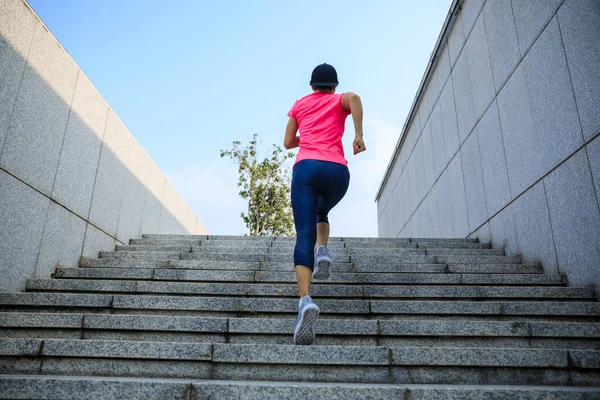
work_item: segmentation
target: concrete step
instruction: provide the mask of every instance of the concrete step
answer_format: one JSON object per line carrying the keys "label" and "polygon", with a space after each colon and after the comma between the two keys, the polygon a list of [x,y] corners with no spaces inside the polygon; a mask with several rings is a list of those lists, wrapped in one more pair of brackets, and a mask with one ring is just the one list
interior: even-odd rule
{"label": "concrete step", "polygon": [[[71,268],[57,268],[54,278],[83,279],[122,279],[155,280],[196,281],[231,282],[296,282],[295,272],[263,271],[190,270],[172,269],[159,269]],[[567,283],[564,275],[537,274],[497,274],[493,275],[483,274],[422,273],[333,273],[328,280],[313,282],[317,285],[325,283],[391,283],[414,284],[462,284],[505,285],[562,285]]]}
{"label": "concrete step", "polygon": [[[586,287],[529,287],[507,286],[426,286],[404,285],[363,285],[324,284],[315,286],[312,294],[315,298],[324,297],[375,298],[517,298],[527,299],[559,298],[564,300],[587,299],[595,299],[596,289]],[[110,292],[143,293],[175,293],[185,295],[212,295],[297,297],[297,287],[293,284],[278,284],[212,283],[178,282],[158,282],[123,280],[123,281],[74,279],[28,279],[26,286],[27,291]]]}
{"label": "concrete step", "polygon": [[[170,312],[181,311],[207,311],[252,314],[297,314],[297,299],[210,297],[128,295],[41,293],[31,292],[27,293],[0,293],[0,307],[19,306],[55,307],[58,313],[61,307],[70,309],[83,308],[91,308],[121,310],[165,310]],[[458,317],[466,315],[495,316],[533,316],[594,317],[600,316],[600,303],[594,301],[580,302],[524,301],[449,301],[341,300],[331,300],[317,299],[322,314],[349,315],[368,315],[371,311],[372,315],[420,316],[436,315],[443,316],[454,315]]]}
{"label": "concrete step", "polygon": [[[543,273],[542,265],[522,264],[482,264],[478,263],[466,264],[437,264],[415,263],[385,263],[355,262],[353,263],[332,263],[332,272],[390,272],[406,273],[410,272],[423,273],[439,273],[443,272],[460,273],[492,273]],[[281,262],[264,262],[258,261],[250,262],[228,261],[192,260],[149,260],[113,259],[107,258],[99,259],[81,258],[80,267],[91,268],[141,268],[152,269],[161,268],[184,269],[219,270],[240,270],[251,271],[264,270],[295,271],[295,266],[289,260]]]}
{"label": "concrete step", "polygon": [[[320,319],[316,326],[316,335],[341,336],[402,337],[416,338],[421,337],[492,337],[515,338],[568,338],[595,339],[596,345],[600,345],[600,323],[568,322],[485,321],[432,319],[388,320],[371,320],[337,319]],[[290,336],[294,332],[295,318],[230,318],[208,317],[130,315],[55,313],[25,313],[5,312],[0,314],[0,328],[39,328],[135,331],[143,332],[139,340],[145,340],[143,334],[149,331],[233,334],[238,335],[257,334],[265,336],[280,335]]]}
{"label": "concrete step", "polygon": [[392,256],[408,254],[414,254],[437,255],[443,256],[450,255],[465,255],[488,256],[504,256],[504,249],[457,249],[435,248],[395,249],[390,249],[374,248],[370,249],[356,248],[347,248],[347,253],[353,257],[356,256]]}
{"label": "concrete step", "polygon": [[490,352],[488,348],[454,348],[379,346],[307,346],[277,345],[205,343],[191,343],[135,341],[116,341],[69,339],[0,339],[0,356],[95,358],[195,361],[201,360],[216,363],[232,363],[257,365],[262,364],[286,365],[385,366],[459,366],[463,367],[576,368],[600,370],[600,351],[555,349],[500,348]]}
{"label": "concrete step", "polygon": [[600,397],[600,388],[592,388],[557,386],[538,387],[534,386],[479,386],[366,384],[250,381],[199,381],[180,379],[157,379],[127,378],[93,377],[26,375],[0,375],[0,399],[52,399],[59,393],[61,399],[80,399],[85,392],[85,398],[99,398],[108,400],[125,398],[130,399],[190,400],[213,399],[278,400],[302,400],[313,398],[341,400],[388,399],[406,400],[473,399],[508,399],[531,400],[549,399],[556,400],[592,400]]}

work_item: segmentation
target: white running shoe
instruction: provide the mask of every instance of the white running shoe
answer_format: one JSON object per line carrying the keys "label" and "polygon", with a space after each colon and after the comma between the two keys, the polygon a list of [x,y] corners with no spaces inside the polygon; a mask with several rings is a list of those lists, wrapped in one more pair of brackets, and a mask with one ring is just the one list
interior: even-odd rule
{"label": "white running shoe", "polygon": [[312,302],[312,298],[309,296],[305,296],[300,300],[299,307],[299,313],[296,320],[296,325],[294,333],[294,345],[308,345],[312,344],[315,338],[315,324],[320,312],[319,306]]}
{"label": "white running shoe", "polygon": [[313,271],[312,277],[317,280],[321,280],[328,279],[330,275],[330,271],[331,261],[329,254],[328,248],[324,246],[320,246],[316,252],[316,264]]}

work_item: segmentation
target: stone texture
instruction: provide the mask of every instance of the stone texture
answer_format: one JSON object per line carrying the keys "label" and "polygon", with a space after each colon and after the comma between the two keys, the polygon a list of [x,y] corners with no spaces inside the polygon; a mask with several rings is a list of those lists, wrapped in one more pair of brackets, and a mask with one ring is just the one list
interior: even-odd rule
{"label": "stone texture", "polygon": [[565,57],[562,49],[558,23],[553,19],[524,59],[498,97],[498,101],[512,194],[514,198],[570,155],[584,143],[579,122]]}
{"label": "stone texture", "polygon": [[448,174],[451,206],[453,233],[453,237],[466,237],[469,233],[467,209],[464,181],[462,167],[462,158],[459,152],[450,163],[447,170]]}
{"label": "stone texture", "polygon": [[[270,264],[264,263],[261,268],[261,262],[243,262],[221,261],[209,261],[187,260],[172,260],[168,262],[168,268],[179,269],[190,269],[234,270],[255,271],[261,269],[268,269]],[[292,272],[295,268],[288,263],[289,264],[285,264]]]}
{"label": "stone texture", "polygon": [[0,305],[25,305],[48,306],[81,307],[109,307],[112,301],[112,296],[106,295],[82,294],[45,293],[0,293]]}
{"label": "stone texture", "polygon": [[440,100],[436,105],[430,118],[430,124],[432,148],[434,163],[434,181],[436,180],[446,167],[448,159],[444,141],[444,134],[442,118],[441,97]]}
{"label": "stone texture", "polygon": [[67,123],[65,135],[56,175],[56,179],[52,191],[52,197],[60,203],[84,219],[88,218],[104,133],[108,111],[108,106],[100,94],[86,76],[80,72],[77,78],[71,109]]}
{"label": "stone texture", "polygon": [[155,270],[153,279],[160,280],[173,280],[182,281],[186,280],[203,281],[216,281],[239,282],[254,282],[254,272],[240,271],[200,271],[180,270],[158,269],[160,270]]}
{"label": "stone texture", "polygon": [[475,386],[438,387],[417,387],[409,389],[411,398],[422,400],[433,400],[437,399],[458,400],[501,399],[536,400],[546,399],[559,400],[591,400],[600,394],[598,390],[594,388],[584,388],[554,387],[548,388],[538,387],[527,387],[489,386],[484,388]]}
{"label": "stone texture", "polygon": [[125,379],[117,378],[83,377],[74,377],[20,376],[1,376],[0,381],[0,391],[6,398],[19,399],[50,399],[54,398],[69,399],[92,399],[96,398],[109,399],[125,398],[130,399],[179,400],[188,397],[190,382],[159,380]]}
{"label": "stone texture", "polygon": [[65,280],[43,279],[28,279],[26,286],[26,290],[56,290],[77,291],[100,292],[135,292],[136,282],[118,281],[86,280],[77,280],[73,279]]}
{"label": "stone texture", "polygon": [[460,144],[466,139],[475,125],[476,120],[475,107],[473,97],[473,92],[471,79],[471,75],[475,75],[476,71],[470,72],[468,56],[467,52],[463,51],[459,57],[452,72],[452,79],[456,109],[457,122]]}
{"label": "stone texture", "polygon": [[78,72],[77,66],[65,51],[59,46],[50,32],[40,27],[35,31],[13,113],[6,133],[3,151],[0,157],[0,165],[7,170],[46,195],[50,195],[55,177],[76,80]]}
{"label": "stone texture", "polygon": [[81,328],[82,326],[83,315],[79,314],[38,313],[0,313],[0,326],[4,328],[24,328],[28,327],[45,328]]}
{"label": "stone texture", "polygon": [[140,268],[144,269],[161,268],[168,266],[169,261],[154,260],[124,259],[115,259],[107,258],[95,259],[83,257],[80,261],[80,267],[91,268]]}
{"label": "stone texture", "polygon": [[227,332],[227,319],[223,318],[210,318],[194,317],[172,316],[156,316],[142,315],[138,316],[130,315],[99,315],[87,314],[84,319],[83,327],[89,329],[129,330],[148,331],[177,331],[200,332]]}
{"label": "stone texture", "polygon": [[513,255],[518,253],[518,241],[516,231],[516,225],[514,219],[514,202],[496,215],[490,222],[491,243],[494,248],[503,248],[506,252],[507,255]]}
{"label": "stone texture", "polygon": [[[234,333],[284,334],[293,334],[296,319],[292,318],[287,319],[281,318],[229,318],[229,332]],[[316,334],[321,335],[377,335],[377,321],[368,321],[332,319],[320,319],[316,326]]]}
{"label": "stone texture", "polygon": [[86,228],[86,222],[76,215],[70,212],[56,203],[51,202],[49,208],[35,271],[32,277],[43,278],[49,278],[51,274],[57,266],[74,267],[78,265],[79,259],[82,253]]}
{"label": "stone texture", "polygon": [[460,13],[462,16],[462,20],[463,30],[466,38],[472,35],[476,35],[472,31],[480,13],[485,0],[465,0],[461,5],[461,9]]}
{"label": "stone texture", "polygon": [[0,155],[1,155],[5,137],[10,124],[22,76],[25,69],[26,62],[34,32],[38,23],[34,15],[24,3],[20,1],[10,0],[1,4],[0,19],[0,75],[2,79],[0,83]]}
{"label": "stone texture", "polygon": [[[490,58],[490,53],[487,40],[483,14],[481,14],[477,20],[465,46],[468,61],[469,77],[469,81],[471,86],[474,109],[474,114],[475,120],[478,120],[484,113],[495,96],[495,91]],[[483,0],[469,0],[479,2],[479,8],[483,4]],[[462,20],[466,23],[466,15]],[[469,10],[468,4],[464,11]]]}
{"label": "stone texture", "polygon": [[600,312],[600,303],[592,302],[524,302],[512,301],[510,302],[503,303],[503,313],[509,315],[546,315],[579,316],[598,315]]}
{"label": "stone texture", "polygon": [[502,367],[535,367],[539,368],[558,367],[568,367],[567,350],[531,349],[496,349],[492,352],[484,348],[404,348],[392,347],[392,364],[396,365],[449,366],[479,366]]}
{"label": "stone texture", "polygon": [[465,43],[466,37],[463,30],[462,18],[462,14],[463,13],[459,12],[455,20],[451,30],[448,37],[447,46],[449,54],[450,62],[451,69],[452,69],[460,54]]}
{"label": "stone texture", "polygon": [[558,261],[559,270],[568,275],[570,284],[575,286],[600,285],[600,270],[597,265],[600,258],[600,246],[589,246],[586,237],[595,240],[600,237],[600,214],[587,158],[584,148],[544,179],[552,230]]}
{"label": "stone texture", "polygon": [[41,369],[41,373],[47,375],[67,375],[102,376],[106,377],[115,376],[144,377],[142,378],[175,378],[179,379],[183,378],[204,379],[210,378],[211,364],[203,361],[185,361],[187,362],[165,360],[115,359],[92,359],[70,358],[62,357],[64,358],[46,358]]}
{"label": "stone texture", "polygon": [[82,257],[97,257],[100,251],[109,251],[114,249],[116,244],[116,239],[113,237],[108,235],[93,225],[88,223],[86,229]]}
{"label": "stone texture", "polygon": [[165,261],[172,260],[177,260],[181,259],[182,255],[187,253],[174,252],[158,251],[140,251],[136,252],[113,251],[109,252],[99,252],[99,258],[103,258],[117,260],[158,260]]}
{"label": "stone texture", "polygon": [[494,336],[517,337],[524,337],[529,336],[528,329],[528,324],[525,322],[483,321],[462,321],[440,320],[383,320],[379,322],[381,335],[390,336]]}
{"label": "stone texture", "polygon": [[26,279],[33,275],[39,249],[43,233],[43,228],[49,205],[49,199],[2,170],[0,170],[0,215],[3,227],[0,231],[0,273],[0,286],[3,291],[19,291],[24,288]]}
{"label": "stone texture", "polygon": [[437,186],[433,186],[426,199],[426,209],[427,225],[431,235],[438,237],[440,236],[440,227],[439,210],[437,190]]}
{"label": "stone texture", "polygon": [[149,359],[156,360],[210,360],[211,356],[211,344],[144,342],[117,341],[83,340],[70,340],[50,339],[44,341],[44,347],[41,354],[45,356],[107,358]]}
{"label": "stone texture", "polygon": [[153,296],[131,295],[115,295],[112,307],[119,309],[132,309],[173,310],[215,311],[238,311],[240,307],[240,300],[235,298],[215,297],[191,297],[169,296]]}
{"label": "stone texture", "polygon": [[462,168],[464,177],[465,193],[467,209],[469,232],[473,232],[488,219],[488,215],[482,169],[482,164],[479,150],[478,137],[478,132],[476,129],[464,143],[461,149]]}
{"label": "stone texture", "polygon": [[153,279],[154,274],[154,270],[137,268],[128,269],[104,268],[57,268],[54,277],[57,278],[100,279],[141,279],[146,280]]}
{"label": "stone texture", "polygon": [[532,336],[549,337],[565,337],[574,338],[578,337],[585,338],[600,338],[600,324],[596,323],[589,323],[579,322],[575,323],[561,322],[531,322],[530,324]]}
{"label": "stone texture", "polygon": [[485,196],[489,218],[510,202],[511,196],[505,152],[501,129],[497,103],[495,100],[479,122],[476,129],[481,159],[481,165],[485,190]]}
{"label": "stone texture", "polygon": [[215,381],[211,382],[195,382],[194,387],[201,398],[221,398],[225,399],[242,398],[246,400],[273,400],[277,399],[300,400],[311,398],[344,399],[351,400],[381,399],[385,398],[404,399],[407,389],[399,386],[378,384],[374,385],[335,383],[273,382],[237,381]]}
{"label": "stone texture", "polygon": [[474,297],[478,297],[478,289],[474,287],[433,286],[365,286],[364,291],[366,297],[383,298],[395,297],[402,298],[428,298],[441,297],[445,298]]}
{"label": "stone texture", "polygon": [[272,364],[294,364],[327,365],[389,365],[387,347],[367,347],[321,346],[317,347],[307,346],[261,345],[239,345],[215,344],[213,352],[213,362],[226,362]]}
{"label": "stone texture", "polygon": [[124,124],[118,118],[114,112],[109,110],[98,167],[89,218],[90,222],[107,233],[116,237],[120,207],[124,184],[128,172],[124,162],[131,148],[131,136]]}
{"label": "stone texture", "polygon": [[511,0],[497,0],[493,1],[486,1],[483,10],[483,14],[485,21],[485,27],[494,82],[496,92],[500,91],[503,86],[521,59],[513,12],[511,4]]}
{"label": "stone texture", "polygon": [[370,303],[371,311],[376,314],[441,314],[439,315],[448,314],[472,315],[484,314],[500,314],[502,310],[502,303],[498,302],[487,302],[455,301],[450,302],[446,301],[417,301],[371,300]]}
{"label": "stone texture", "polygon": [[600,135],[590,143],[586,148],[593,180],[594,181],[596,197],[598,201],[599,209],[600,207]]}
{"label": "stone texture", "polygon": [[600,368],[600,351],[580,351],[570,350],[569,353],[572,362],[575,367],[586,368],[591,368],[596,369]]}
{"label": "stone texture", "polygon": [[455,104],[455,95],[453,86],[454,86],[453,82],[456,78],[453,73],[445,84],[447,85],[443,88],[439,103],[441,106],[442,122],[444,142],[446,156],[445,165],[454,157],[459,148],[460,140],[458,129],[457,112]]}
{"label": "stone texture", "polygon": [[[271,261],[266,255],[254,254],[219,254],[185,253],[181,253],[181,260],[191,260],[205,262],[215,261],[228,262],[258,262]],[[281,260],[286,261],[293,262],[293,258],[291,256],[287,258],[283,257],[277,257],[273,258],[273,261]]]}
{"label": "stone texture", "polygon": [[440,233],[441,237],[454,237],[454,232],[452,222],[452,211],[450,197],[449,179],[448,178],[449,174],[446,170],[439,179],[435,186],[438,196],[438,212]]}
{"label": "stone texture", "polygon": [[177,218],[181,207],[183,207],[183,201],[175,189],[167,179],[165,182],[163,196],[163,207],[160,214],[159,233],[164,234],[171,234],[186,233]]}
{"label": "stone texture", "polygon": [[517,0],[511,0],[513,13],[521,54],[525,54],[534,42],[540,33],[553,16],[562,0],[550,0],[542,2],[525,2]]}
{"label": "stone texture", "polygon": [[[140,231],[144,233],[159,233],[159,228],[162,206],[162,201],[165,182],[166,180],[163,174],[152,161],[149,166],[148,177],[145,184],[147,189],[144,200],[141,227]],[[152,239],[143,239],[145,243],[152,244]]]}
{"label": "stone texture", "polygon": [[600,72],[596,66],[600,64],[600,44],[596,39],[600,34],[600,5],[594,0],[568,0],[563,3],[558,12],[558,19],[571,79],[575,95],[579,117],[583,130],[583,134],[586,141],[590,139],[596,134],[600,132],[600,106],[597,100],[600,96]]}
{"label": "stone texture", "polygon": [[515,201],[513,207],[516,232],[518,240],[518,252],[523,255],[524,261],[528,263],[538,263],[544,266],[544,272],[549,273],[558,273],[559,271],[546,197],[544,185],[540,182],[530,189]]}
{"label": "stone texture", "polygon": [[344,366],[338,365],[318,365],[254,364],[244,364],[246,365],[217,363],[213,364],[212,375],[212,379],[227,380],[240,380],[267,381],[271,380],[284,381],[325,382],[370,383],[381,383],[390,381],[389,367],[381,366],[357,365]]}
{"label": "stone texture", "polygon": [[554,298],[575,299],[594,299],[596,295],[594,288],[562,287],[489,287],[483,286],[478,289],[478,297],[492,297],[515,298],[529,298],[533,299],[538,298],[546,298],[550,299]]}
{"label": "stone texture", "polygon": [[117,239],[125,243],[132,238],[138,237],[141,233],[142,218],[144,209],[144,202],[147,190],[146,186],[151,162],[147,154],[135,138],[131,137],[131,147],[125,162],[127,168],[124,183],[123,195],[120,208],[119,218],[117,232]]}
{"label": "stone texture", "polygon": [[24,339],[18,338],[16,339],[0,339],[0,355],[5,356],[35,356],[39,354],[42,341],[35,339]]}
{"label": "stone texture", "polygon": [[436,167],[436,163],[434,159],[435,154],[433,144],[433,139],[431,129],[431,117],[425,126],[422,132],[421,138],[422,146],[422,155],[423,159],[422,166],[423,166],[422,179],[422,197],[427,194],[437,177],[435,169]]}

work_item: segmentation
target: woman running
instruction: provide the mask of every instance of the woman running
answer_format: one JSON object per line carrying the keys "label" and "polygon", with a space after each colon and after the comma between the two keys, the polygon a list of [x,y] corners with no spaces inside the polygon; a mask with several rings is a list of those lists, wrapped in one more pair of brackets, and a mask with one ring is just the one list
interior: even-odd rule
{"label": "woman running", "polygon": [[[352,113],[355,130],[353,149],[355,155],[366,150],[362,127],[363,111],[360,97],[353,93],[335,94],[335,87],[339,84],[336,71],[332,65],[322,64],[313,69],[310,84],[314,92],[295,102],[288,114],[289,118],[285,133],[284,146],[287,150],[299,147],[294,166],[291,187],[291,197],[296,233],[296,244],[294,252],[294,259],[300,299],[299,308],[294,335],[294,343],[300,345],[311,345],[315,337],[315,322],[321,310],[310,298],[310,289],[311,279],[329,279],[331,261],[327,247],[330,232],[328,213],[344,196],[348,188],[350,176],[342,144],[346,117]],[[315,256],[315,241],[318,246]]]}

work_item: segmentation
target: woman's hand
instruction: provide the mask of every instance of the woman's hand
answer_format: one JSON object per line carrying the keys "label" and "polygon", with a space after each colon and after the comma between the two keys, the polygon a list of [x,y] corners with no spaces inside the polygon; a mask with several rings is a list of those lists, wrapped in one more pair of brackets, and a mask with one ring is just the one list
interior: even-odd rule
{"label": "woman's hand", "polygon": [[364,142],[362,138],[356,138],[353,143],[354,156],[364,151],[366,151],[366,147]]}

